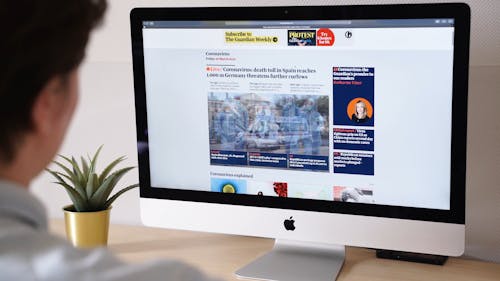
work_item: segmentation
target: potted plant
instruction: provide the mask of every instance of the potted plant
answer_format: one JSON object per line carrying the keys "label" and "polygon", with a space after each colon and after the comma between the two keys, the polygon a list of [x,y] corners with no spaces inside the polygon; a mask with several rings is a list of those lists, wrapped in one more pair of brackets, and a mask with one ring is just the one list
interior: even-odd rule
{"label": "potted plant", "polygon": [[111,194],[121,178],[135,167],[127,167],[113,171],[117,165],[125,159],[124,155],[109,163],[100,174],[96,172],[96,165],[97,159],[102,148],[102,145],[92,157],[87,159],[80,157],[81,161],[79,164],[74,157],[70,158],[59,154],[59,157],[68,163],[65,165],[58,161],[52,161],[63,170],[62,171],[46,170],[56,178],[56,183],[64,188],[68,194],[73,204],[63,207],[65,219],[67,237],[74,246],[81,247],[89,247],[102,246],[107,244],[109,224],[109,215],[112,203],[121,195],[127,191],[139,186],[137,183],[123,188],[118,191],[111,197]]}

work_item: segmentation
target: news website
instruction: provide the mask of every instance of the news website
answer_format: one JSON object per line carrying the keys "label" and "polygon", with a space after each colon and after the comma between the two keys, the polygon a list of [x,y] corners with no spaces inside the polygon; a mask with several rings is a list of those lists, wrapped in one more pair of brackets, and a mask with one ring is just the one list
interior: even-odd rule
{"label": "news website", "polygon": [[146,23],[143,32],[151,180],[152,186],[157,187],[272,196],[443,209],[449,209],[450,195],[450,160],[453,48],[453,27],[449,25],[397,27],[337,26],[324,21],[321,25],[266,23],[250,25],[192,26],[174,26]]}

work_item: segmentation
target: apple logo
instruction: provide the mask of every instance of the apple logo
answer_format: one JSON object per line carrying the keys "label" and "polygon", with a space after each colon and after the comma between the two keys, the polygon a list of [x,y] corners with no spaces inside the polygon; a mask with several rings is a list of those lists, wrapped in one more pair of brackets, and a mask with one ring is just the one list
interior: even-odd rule
{"label": "apple logo", "polygon": [[295,230],[295,225],[294,227],[295,220],[293,220],[293,216],[291,216],[290,219],[288,219],[284,220],[284,226],[287,231],[291,231]]}

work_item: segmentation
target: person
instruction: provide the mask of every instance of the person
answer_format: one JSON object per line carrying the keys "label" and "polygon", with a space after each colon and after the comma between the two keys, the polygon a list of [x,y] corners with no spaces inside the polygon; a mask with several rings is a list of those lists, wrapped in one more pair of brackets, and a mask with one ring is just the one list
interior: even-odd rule
{"label": "person", "polygon": [[222,106],[222,110],[218,112],[215,118],[215,131],[217,136],[220,140],[221,145],[221,149],[226,150],[233,150],[236,148],[240,148],[239,145],[240,142],[238,137],[244,132],[244,128],[240,127],[239,120],[240,120],[239,115],[231,102],[225,101]]}
{"label": "person", "polygon": [[270,104],[264,103],[257,111],[255,119],[253,128],[256,130],[258,137],[262,138],[271,139],[276,139],[277,137],[278,125],[277,127],[275,116],[271,109]]}
{"label": "person", "polygon": [[281,129],[284,135],[285,148],[287,154],[292,153],[298,153],[298,148],[299,136],[302,133],[299,131],[300,125],[300,112],[295,100],[293,96],[287,95],[284,100],[284,104],[282,110],[282,116]]}
{"label": "person", "polygon": [[317,110],[316,103],[312,98],[308,98],[305,102],[302,108],[302,114],[304,118],[307,122],[308,134],[303,140],[304,149],[304,153],[308,155],[318,155],[320,152],[320,147],[322,142],[321,137],[321,132],[324,128],[324,119],[321,115]]}
{"label": "person", "polygon": [[241,102],[241,98],[238,96],[234,98],[233,102],[233,106],[236,111],[237,115],[236,121],[237,135],[236,139],[235,148],[237,150],[243,150],[245,142],[244,137],[245,139],[245,134],[249,126],[249,114],[247,109]]}
{"label": "person", "polygon": [[240,128],[245,132],[249,125],[249,114],[247,109],[241,102],[241,97],[237,96],[236,98],[235,96],[233,103],[236,110],[238,114],[237,125]]}
{"label": "person", "polygon": [[367,122],[370,118],[367,113],[367,106],[365,102],[361,100],[358,100],[356,103],[355,113],[352,114],[351,118],[354,122],[359,123],[363,123]]}
{"label": "person", "polygon": [[100,22],[106,8],[106,0],[53,0],[49,1],[35,0],[0,1],[0,25],[2,37],[0,41],[0,142],[0,280],[104,280],[108,281],[117,280],[210,280],[206,276],[189,266],[177,261],[161,261],[132,266],[125,264],[104,248],[82,250],[74,248],[64,239],[51,235],[48,230],[45,208],[28,190],[29,183],[50,163],[62,142],[77,103],[78,93],[78,68],[83,58],[90,31]]}

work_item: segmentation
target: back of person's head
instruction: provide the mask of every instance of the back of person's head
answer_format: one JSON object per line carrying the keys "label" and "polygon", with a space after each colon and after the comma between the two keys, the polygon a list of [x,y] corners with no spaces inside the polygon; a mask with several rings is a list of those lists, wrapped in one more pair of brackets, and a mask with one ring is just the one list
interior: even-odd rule
{"label": "back of person's head", "polygon": [[101,21],[106,7],[106,0],[15,0],[0,2],[0,106],[0,163],[9,163],[14,158],[16,149],[24,134],[32,128],[32,108],[37,96],[50,79],[60,77],[64,80],[65,76],[77,68],[83,59],[90,31]]}

